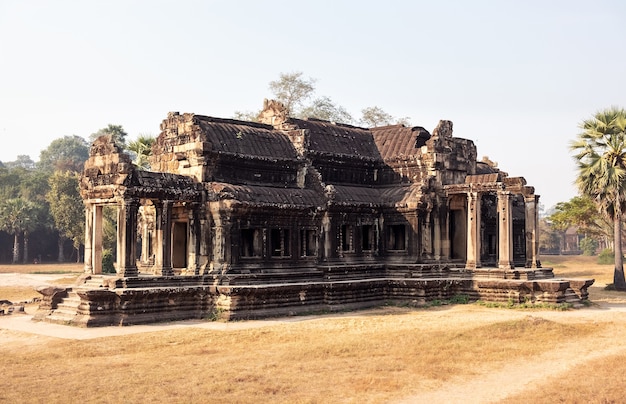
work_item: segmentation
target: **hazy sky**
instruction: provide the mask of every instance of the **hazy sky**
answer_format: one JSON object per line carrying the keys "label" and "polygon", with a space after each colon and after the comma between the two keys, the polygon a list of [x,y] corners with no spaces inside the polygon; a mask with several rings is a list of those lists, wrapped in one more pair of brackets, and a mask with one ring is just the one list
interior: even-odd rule
{"label": "hazy sky", "polygon": [[578,124],[599,110],[615,105],[626,108],[626,1],[562,1],[532,0],[324,1],[187,1],[0,0],[0,161],[14,161],[18,155],[28,155],[35,161],[52,140],[68,135],[86,137],[111,123],[123,126],[132,141],[139,134],[159,135],[159,125],[170,110],[230,118],[234,112],[260,110],[264,98],[271,97],[267,84],[283,73],[300,71],[316,80],[316,96],[327,96],[358,118],[365,107],[379,106],[395,117],[409,117],[411,123],[432,131],[441,118],[454,121],[454,135],[475,141],[479,157],[487,156],[512,176],[524,176],[535,188],[546,208],[575,196],[575,166],[567,145],[579,133]]}

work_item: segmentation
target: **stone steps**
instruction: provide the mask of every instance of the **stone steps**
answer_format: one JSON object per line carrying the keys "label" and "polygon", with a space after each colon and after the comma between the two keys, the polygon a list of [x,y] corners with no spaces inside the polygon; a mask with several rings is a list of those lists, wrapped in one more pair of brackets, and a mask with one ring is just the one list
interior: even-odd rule
{"label": "stone steps", "polygon": [[48,316],[43,319],[47,322],[58,324],[70,324],[76,316],[81,300],[77,293],[71,289],[68,289],[67,296],[61,300]]}
{"label": "stone steps", "polygon": [[565,302],[571,304],[576,308],[584,307],[583,306],[583,305],[580,298],[576,292],[571,288],[568,288],[565,292]]}

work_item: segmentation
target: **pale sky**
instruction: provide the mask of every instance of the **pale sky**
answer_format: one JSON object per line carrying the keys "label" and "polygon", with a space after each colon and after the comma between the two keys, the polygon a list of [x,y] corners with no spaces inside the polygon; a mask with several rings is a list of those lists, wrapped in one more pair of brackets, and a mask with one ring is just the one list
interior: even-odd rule
{"label": "pale sky", "polygon": [[18,155],[29,155],[35,162],[53,140],[69,135],[88,136],[109,124],[123,125],[131,141],[140,134],[159,135],[159,125],[170,110],[229,118],[237,111],[260,110],[264,98],[272,97],[267,84],[282,73],[299,72],[316,80],[316,96],[328,96],[358,119],[364,107],[378,106],[395,117],[409,117],[411,124],[432,131],[440,119],[453,120],[455,136],[475,141],[479,157],[487,156],[512,176],[523,176],[536,190],[545,209],[575,196],[575,165],[567,145],[579,132],[578,123],[613,105],[626,108],[626,1],[473,0],[296,1],[82,0],[0,0],[0,161],[14,161]]}

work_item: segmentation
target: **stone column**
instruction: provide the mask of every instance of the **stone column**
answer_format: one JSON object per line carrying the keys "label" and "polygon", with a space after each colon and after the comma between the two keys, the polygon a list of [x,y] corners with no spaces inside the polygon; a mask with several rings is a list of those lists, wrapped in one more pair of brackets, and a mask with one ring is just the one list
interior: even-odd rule
{"label": "stone column", "polygon": [[189,224],[188,261],[187,273],[193,275],[199,275],[199,258],[200,254],[201,224],[199,214],[199,207],[197,203],[190,204],[191,210],[189,217]]}
{"label": "stone column", "polygon": [[433,238],[433,247],[434,251],[433,252],[435,260],[440,261],[442,254],[442,236],[440,214],[441,216],[441,210],[438,204],[434,212],[433,221],[434,221],[433,226],[434,235]]}
{"label": "stone column", "polygon": [[537,210],[539,196],[533,195],[525,196],[525,225],[526,247],[526,261],[525,266],[528,268],[536,268],[540,267],[538,252],[538,208]]}
{"label": "stone column", "polygon": [[155,267],[154,266],[156,272],[160,271],[162,276],[173,276],[171,242],[172,235],[171,234],[172,229],[171,220],[172,208],[173,202],[168,200],[155,203],[156,219],[156,236]]}
{"label": "stone column", "polygon": [[102,274],[103,239],[103,206],[96,205],[92,205],[92,209],[91,220],[93,224],[92,231],[92,242],[91,246],[92,250],[91,254],[92,260],[93,274]]}
{"label": "stone column", "polygon": [[136,264],[137,221],[139,201],[135,199],[126,199],[119,208],[118,213],[118,266],[118,274],[125,277],[132,277],[138,275],[138,270]]}
{"label": "stone column", "polygon": [[141,248],[141,262],[145,265],[149,264],[150,260],[150,253],[151,249],[150,248],[151,240],[149,228],[149,223],[148,219],[149,215],[147,213],[148,206],[143,206],[143,219],[141,229],[142,230],[141,235],[141,241],[142,239]]}
{"label": "stone column", "polygon": [[93,240],[93,227],[94,223],[93,204],[89,203],[85,203],[85,232],[84,255],[84,272],[91,274],[93,273],[93,246],[92,248]]}
{"label": "stone column", "polygon": [[510,269],[514,268],[512,256],[513,249],[512,246],[512,233],[513,225],[512,220],[511,197],[511,193],[507,191],[499,191],[497,195],[498,219],[499,223],[498,232],[499,237],[498,248],[498,267],[504,269]]}
{"label": "stone column", "polygon": [[331,221],[329,213],[325,212],[323,217],[321,221],[321,233],[322,255],[322,260],[327,261],[331,258],[332,252],[332,242]]}
{"label": "stone column", "polygon": [[452,245],[452,241],[450,239],[450,209],[446,208],[441,215],[442,219],[440,223],[441,233],[441,258],[445,261],[450,261],[450,246]]}
{"label": "stone column", "polygon": [[431,217],[432,211],[428,211],[421,217],[424,219],[420,227],[419,219],[418,217],[417,224],[417,232],[419,232],[421,227],[421,249],[417,251],[419,251],[421,256],[432,260],[433,254],[432,232],[431,221]]}
{"label": "stone column", "polygon": [[482,194],[478,192],[467,192],[467,248],[466,267],[470,269],[480,268],[481,266],[480,258],[481,244],[480,236],[481,218],[481,202]]}

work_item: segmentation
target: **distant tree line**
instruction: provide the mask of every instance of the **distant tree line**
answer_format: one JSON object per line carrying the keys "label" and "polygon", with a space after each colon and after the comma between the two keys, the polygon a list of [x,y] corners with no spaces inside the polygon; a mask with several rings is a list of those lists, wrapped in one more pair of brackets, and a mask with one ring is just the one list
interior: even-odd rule
{"label": "distant tree line", "polygon": [[[85,222],[83,201],[79,193],[79,180],[84,164],[88,157],[90,144],[86,139],[76,135],[54,139],[47,148],[41,151],[39,159],[36,163],[28,155],[19,155],[15,161],[0,162],[0,263],[65,262],[69,260],[82,261]],[[148,168],[147,157],[154,138],[147,135],[140,135],[136,141],[126,143],[127,134],[121,125],[109,125],[88,136],[90,142],[103,135],[110,135],[115,142],[130,153],[139,167]]]}

